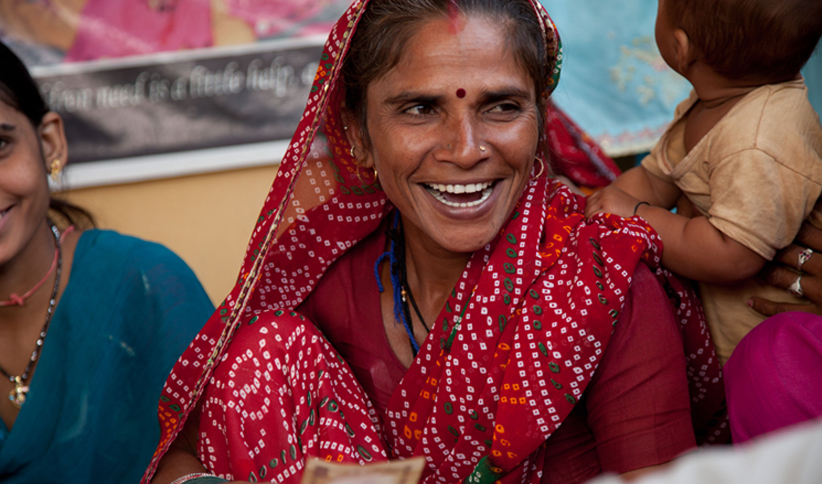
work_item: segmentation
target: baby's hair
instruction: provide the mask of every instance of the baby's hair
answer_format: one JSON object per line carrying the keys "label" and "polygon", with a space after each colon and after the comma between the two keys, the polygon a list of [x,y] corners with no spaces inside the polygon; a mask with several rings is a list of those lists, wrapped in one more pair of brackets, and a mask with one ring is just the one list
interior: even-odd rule
{"label": "baby's hair", "polygon": [[725,78],[739,80],[756,80],[772,83],[789,80],[795,77],[812,54],[822,34],[822,0],[664,0],[669,19],[673,26],[686,32],[694,52],[693,60],[700,59]]}

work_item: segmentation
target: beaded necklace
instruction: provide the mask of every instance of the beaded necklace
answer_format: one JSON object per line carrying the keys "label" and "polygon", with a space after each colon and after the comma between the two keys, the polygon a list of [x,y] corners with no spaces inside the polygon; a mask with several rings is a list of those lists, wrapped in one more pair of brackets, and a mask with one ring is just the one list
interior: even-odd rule
{"label": "beaded necklace", "polygon": [[404,233],[400,215],[396,211],[392,226],[386,232],[390,242],[390,248],[377,259],[374,269],[379,291],[383,293],[384,289],[379,274],[379,266],[386,257],[390,259],[390,275],[394,291],[393,297],[394,301],[394,315],[396,320],[402,323],[408,335],[413,356],[416,357],[420,347],[413,334],[413,322],[411,318],[408,302],[410,300],[416,314],[427,333],[430,333],[430,328],[425,322],[414,298],[407,280],[407,274]]}
{"label": "beaded necklace", "polygon": [[9,399],[16,408],[20,409],[25,402],[29,387],[26,383],[39,356],[42,345],[46,336],[56,303],[56,299],[61,277],[62,260],[61,239],[59,230],[52,224],[51,229],[54,235],[56,247],[55,250],[57,262],[56,269],[56,275],[52,293],[50,298],[44,325],[40,333],[29,361],[24,371],[21,375],[17,376],[12,375],[0,366],[0,372],[13,383],[15,387],[9,394]]}

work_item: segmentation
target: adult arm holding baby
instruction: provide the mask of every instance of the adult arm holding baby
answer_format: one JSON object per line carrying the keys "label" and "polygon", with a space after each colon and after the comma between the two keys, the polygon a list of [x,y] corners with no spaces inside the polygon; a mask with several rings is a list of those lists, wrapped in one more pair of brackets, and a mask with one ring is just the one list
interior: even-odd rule
{"label": "adult arm holding baby", "polygon": [[807,301],[796,303],[770,300],[762,297],[752,297],[747,303],[757,312],[767,317],[786,312],[798,311],[822,315],[822,258],[819,254],[822,250],[822,230],[815,227],[809,222],[805,222],[791,245],[778,252],[776,257],[763,268],[762,274],[769,284],[787,290],[798,278],[797,270],[801,278],[801,285],[803,296]]}

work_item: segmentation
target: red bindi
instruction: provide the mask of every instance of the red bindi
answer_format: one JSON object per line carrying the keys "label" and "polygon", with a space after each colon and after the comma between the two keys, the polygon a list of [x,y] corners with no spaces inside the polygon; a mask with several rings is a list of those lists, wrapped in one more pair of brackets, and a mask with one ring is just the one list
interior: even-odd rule
{"label": "red bindi", "polygon": [[456,91],[456,96],[459,98],[464,98],[466,94],[466,92],[464,89],[460,88]]}

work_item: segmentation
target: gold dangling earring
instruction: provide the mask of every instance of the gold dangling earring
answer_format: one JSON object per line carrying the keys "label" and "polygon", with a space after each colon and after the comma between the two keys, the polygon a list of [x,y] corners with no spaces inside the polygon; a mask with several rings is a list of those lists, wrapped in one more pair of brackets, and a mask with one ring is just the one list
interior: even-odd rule
{"label": "gold dangling earring", "polygon": [[56,183],[58,180],[58,176],[62,168],[62,166],[59,158],[55,158],[50,165],[50,169],[49,173],[52,179]]}
{"label": "gold dangling earring", "polygon": [[544,170],[544,163],[539,157],[535,157],[534,160],[540,163],[540,169],[538,173],[530,179],[532,180],[536,180],[543,174]]}
{"label": "gold dangling earring", "polygon": [[349,151],[350,156],[356,160],[355,151],[356,146],[352,145]]}

